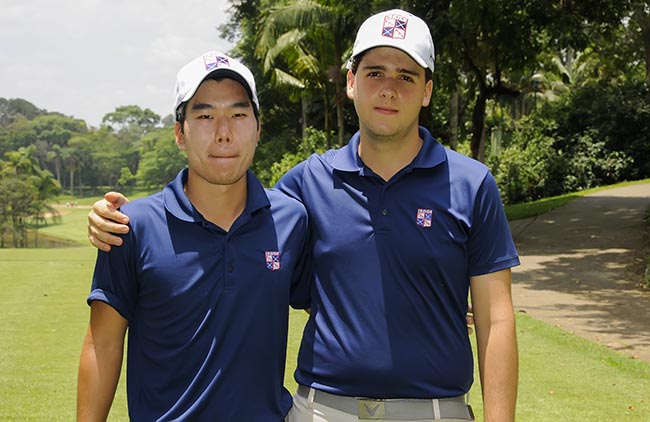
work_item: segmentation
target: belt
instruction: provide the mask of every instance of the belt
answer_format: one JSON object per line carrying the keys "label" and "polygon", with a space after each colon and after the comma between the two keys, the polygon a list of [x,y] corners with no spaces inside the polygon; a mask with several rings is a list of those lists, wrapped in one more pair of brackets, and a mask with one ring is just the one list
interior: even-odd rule
{"label": "belt", "polygon": [[358,415],[359,420],[419,420],[424,419],[439,420],[443,419],[448,420],[474,421],[474,416],[471,408],[465,401],[464,396],[436,399],[378,399],[342,396],[329,393],[302,385],[298,385],[297,394],[303,398],[310,399],[309,394],[313,394],[312,401],[349,414]]}

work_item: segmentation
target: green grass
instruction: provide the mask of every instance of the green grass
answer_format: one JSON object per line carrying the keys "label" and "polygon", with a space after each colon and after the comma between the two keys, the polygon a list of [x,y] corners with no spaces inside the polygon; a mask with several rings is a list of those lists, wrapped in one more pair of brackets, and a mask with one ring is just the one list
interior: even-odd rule
{"label": "green grass", "polygon": [[[76,208],[66,208],[60,225],[44,227],[40,232],[78,242],[79,247],[51,249],[0,249],[0,421],[74,421],[76,399],[76,380],[79,355],[89,316],[85,299],[89,289],[96,251],[90,247],[86,238],[86,215],[89,210],[80,206]],[[525,422],[620,421],[650,421],[650,363],[635,360],[524,315],[517,315],[520,356],[520,377],[517,420]],[[301,311],[291,311],[290,330],[285,384],[290,391],[296,391],[293,376],[299,342],[307,315]],[[122,378],[109,421],[127,421],[124,376]],[[471,393],[471,401],[478,419],[482,420],[480,387],[476,381]],[[94,198],[83,203],[92,205]]]}
{"label": "green grass", "polygon": [[[85,303],[96,251],[88,247],[46,249],[0,250],[0,389],[0,421],[68,421],[74,419],[77,368],[80,349],[88,318],[88,309]],[[650,420],[650,363],[632,360],[620,354],[523,315],[518,315],[518,326],[521,370],[517,421],[553,421],[616,420],[643,421]],[[306,317],[303,311],[292,311],[285,383],[290,392],[296,389],[292,378],[298,346]],[[119,388],[111,414],[111,421],[127,420],[124,383]],[[471,401],[479,419],[482,413],[479,386],[476,382],[471,395]]]}
{"label": "green grass", "polygon": [[55,207],[59,212],[63,220],[64,224],[55,224],[52,218],[47,219],[49,225],[40,227],[38,231],[40,235],[58,238],[73,242],[79,245],[90,245],[87,236],[87,216],[90,209],[86,206],[68,207],[57,205]]}
{"label": "green grass", "polygon": [[[84,247],[49,249],[0,249],[0,350],[0,421],[74,421],[76,397],[76,374],[81,344],[88,321],[89,309],[85,303],[85,298],[88,292],[96,252],[89,246]],[[116,399],[114,421],[126,420],[124,393]]]}
{"label": "green grass", "polygon": [[650,363],[635,360],[602,346],[526,316],[520,315],[517,320],[520,355],[520,381],[518,405],[518,420],[523,421],[646,421],[650,420]]}

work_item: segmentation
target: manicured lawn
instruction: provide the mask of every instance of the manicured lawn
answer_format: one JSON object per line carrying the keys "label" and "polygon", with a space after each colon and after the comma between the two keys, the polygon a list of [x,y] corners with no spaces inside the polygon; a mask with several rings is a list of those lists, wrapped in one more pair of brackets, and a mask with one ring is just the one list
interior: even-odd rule
{"label": "manicured lawn", "polygon": [[[74,419],[77,368],[79,353],[88,318],[88,310],[85,301],[96,253],[90,246],[73,248],[49,249],[0,250],[0,372],[0,421],[69,421]],[[636,361],[526,316],[518,315],[518,328],[521,370],[517,420],[536,422],[607,420],[650,421],[650,363]],[[292,376],[299,341],[306,315],[301,311],[292,311],[287,372],[285,384],[291,392],[296,388]],[[119,389],[111,416],[112,421],[126,420],[124,384]],[[470,397],[477,416],[481,415],[480,392],[476,384]]]}
{"label": "manicured lawn", "polygon": [[[0,249],[0,421],[72,421],[75,416],[77,366],[83,338],[88,321],[89,309],[85,303],[85,297],[88,292],[96,252],[89,247],[49,249]],[[128,420],[125,410],[124,389],[123,385],[114,407],[114,421]]]}

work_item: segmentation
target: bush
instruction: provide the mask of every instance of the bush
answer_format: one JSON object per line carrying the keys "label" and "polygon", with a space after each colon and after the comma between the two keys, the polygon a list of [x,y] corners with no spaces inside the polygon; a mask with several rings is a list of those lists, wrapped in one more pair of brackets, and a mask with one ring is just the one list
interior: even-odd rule
{"label": "bush", "polygon": [[622,151],[608,151],[607,140],[597,140],[598,135],[595,129],[589,129],[584,132],[576,135],[569,140],[568,147],[569,153],[564,156],[568,158],[566,162],[567,173],[564,182],[564,192],[573,192],[604,185],[613,184],[621,180],[626,171],[632,166],[633,160]]}
{"label": "bush", "polygon": [[[578,155],[592,156],[599,153],[601,163],[594,166],[602,168],[602,174],[594,174],[595,178],[602,177],[609,183],[625,180],[636,180],[650,177],[650,101],[650,88],[642,81],[630,81],[618,84],[611,84],[607,81],[599,81],[575,90],[567,99],[551,110],[552,118],[559,124],[556,133],[558,141],[558,148],[564,151],[573,151]],[[587,147],[587,143],[597,145],[593,147]],[[596,180],[594,186],[602,182]]]}
{"label": "bush", "polygon": [[563,157],[553,147],[555,140],[544,134],[541,128],[552,124],[531,117],[527,117],[516,122],[512,122],[508,131],[510,133],[509,140],[500,153],[489,156],[487,162],[496,180],[505,204],[512,204],[532,201],[546,197],[560,194],[563,190]]}
{"label": "bush", "polygon": [[650,177],[650,89],[643,82],[626,82],[613,86],[599,81],[577,89],[558,103],[548,104],[534,115],[503,124],[506,141],[501,152],[488,157],[487,161],[499,185],[505,203],[514,204],[624,181]]}
{"label": "bush", "polygon": [[271,186],[275,185],[280,178],[290,169],[301,162],[305,160],[314,153],[320,153],[324,152],[327,144],[327,137],[325,132],[310,127],[307,130],[307,136],[299,146],[295,153],[285,153],[280,161],[276,162],[271,166],[270,173],[270,184]]}

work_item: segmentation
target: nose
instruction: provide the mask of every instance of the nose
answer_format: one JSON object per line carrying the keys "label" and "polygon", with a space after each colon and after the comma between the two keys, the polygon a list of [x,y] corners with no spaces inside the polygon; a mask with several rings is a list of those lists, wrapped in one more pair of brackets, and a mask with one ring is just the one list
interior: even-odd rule
{"label": "nose", "polygon": [[226,118],[222,118],[218,120],[215,135],[215,142],[219,144],[224,143],[231,143],[233,138],[232,139],[232,134],[230,130],[230,126]]}
{"label": "nose", "polygon": [[380,92],[380,96],[383,98],[394,98],[396,95],[396,82],[394,79],[390,78],[386,78],[381,88]]}

